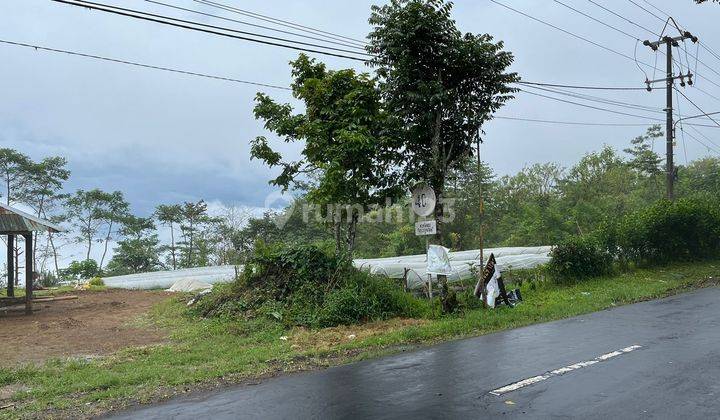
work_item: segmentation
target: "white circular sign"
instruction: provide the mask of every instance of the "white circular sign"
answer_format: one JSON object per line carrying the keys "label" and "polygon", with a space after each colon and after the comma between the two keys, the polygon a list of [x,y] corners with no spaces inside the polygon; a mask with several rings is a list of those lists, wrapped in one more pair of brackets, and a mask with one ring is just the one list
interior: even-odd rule
{"label": "white circular sign", "polygon": [[419,216],[424,217],[430,216],[434,211],[436,204],[436,196],[432,188],[426,185],[422,185],[415,188],[412,193],[412,208],[414,213]]}

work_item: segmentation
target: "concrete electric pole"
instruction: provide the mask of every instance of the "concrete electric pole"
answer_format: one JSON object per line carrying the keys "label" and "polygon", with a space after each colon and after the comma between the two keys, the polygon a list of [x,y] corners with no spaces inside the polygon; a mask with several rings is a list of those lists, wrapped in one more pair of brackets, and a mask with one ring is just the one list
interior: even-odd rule
{"label": "concrete electric pole", "polygon": [[652,92],[652,83],[665,81],[666,85],[666,194],[669,200],[674,200],[674,183],[676,175],[676,169],[674,163],[674,135],[673,112],[673,92],[675,79],[680,79],[681,86],[685,86],[685,79],[688,78],[688,84],[693,85],[692,79],[693,75],[688,68],[688,74],[682,74],[682,67],[680,75],[673,76],[673,47],[679,47],[678,41],[683,41],[690,38],[694,44],[698,41],[697,37],[686,31],[681,31],[681,35],[676,37],[664,36],[657,41],[652,42],[648,40],[644,41],[643,44],[650,47],[653,51],[657,51],[661,45],[665,44],[666,50],[666,77],[662,79],[652,80],[646,80],[647,90]]}

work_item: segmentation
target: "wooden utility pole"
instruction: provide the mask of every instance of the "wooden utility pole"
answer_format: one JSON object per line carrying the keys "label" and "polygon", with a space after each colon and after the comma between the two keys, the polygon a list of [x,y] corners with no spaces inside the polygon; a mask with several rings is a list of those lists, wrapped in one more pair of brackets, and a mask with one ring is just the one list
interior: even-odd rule
{"label": "wooden utility pole", "polygon": [[480,270],[478,284],[476,287],[476,296],[478,293],[478,285],[480,289],[478,298],[479,297],[483,299],[483,307],[485,304],[484,294],[485,292],[482,282],[484,281],[484,270],[485,266],[484,259],[484,229],[483,225],[484,221],[484,203],[481,172],[482,166],[480,151],[480,146],[482,142],[480,134],[480,129],[478,128],[476,140],[477,170],[478,189],[479,199],[479,235],[480,257]]}
{"label": "wooden utility pole", "polygon": [[14,253],[15,243],[15,235],[9,234],[7,238],[7,282],[7,297],[14,297],[15,273]]}
{"label": "wooden utility pole", "polygon": [[652,80],[646,80],[647,88],[648,92],[652,90],[652,84],[656,82],[665,82],[666,86],[666,193],[667,199],[674,200],[674,183],[676,175],[674,161],[674,135],[673,112],[673,99],[674,79],[681,79],[681,86],[685,86],[685,77],[692,86],[692,73],[688,70],[688,74],[673,75],[673,70],[672,47],[679,47],[678,41],[682,41],[686,39],[690,39],[695,43],[698,39],[689,32],[682,30],[680,36],[676,37],[664,36],[660,40],[653,42],[647,40],[642,43],[650,47],[653,51],[657,51],[660,45],[665,44],[666,50],[666,77],[662,79]]}
{"label": "wooden utility pole", "polygon": [[32,233],[24,234],[25,242],[25,283],[26,295],[25,297],[26,307],[25,311],[27,315],[32,314],[32,306],[33,290],[34,276],[33,257],[32,259],[33,249]]}
{"label": "wooden utility pole", "polygon": [[484,230],[483,226],[484,218],[484,202],[482,182],[481,173],[482,167],[480,151],[480,145],[482,142],[478,131],[477,142],[476,141],[477,164],[478,189],[479,197],[479,214],[480,224],[479,228],[480,230],[479,234],[480,246],[481,273],[481,277],[483,276],[484,266]]}

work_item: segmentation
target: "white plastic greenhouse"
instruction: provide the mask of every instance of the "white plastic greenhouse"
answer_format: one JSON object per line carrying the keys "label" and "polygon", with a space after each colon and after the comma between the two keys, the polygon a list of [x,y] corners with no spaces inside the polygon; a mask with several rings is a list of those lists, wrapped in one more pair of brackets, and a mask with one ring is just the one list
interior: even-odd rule
{"label": "white plastic greenhouse", "polygon": [[[167,289],[180,280],[193,280],[211,284],[231,282],[243,266],[225,266],[203,267],[170,271],[154,272],[105,278],[104,283],[109,287],[127,289]],[[407,284],[410,289],[420,288],[427,280],[426,254],[408,256],[370,259],[356,259],[353,264],[360,269],[375,274],[381,274],[392,278],[403,279],[407,270]],[[490,248],[483,251],[486,259],[493,252],[499,267],[503,270],[532,268],[548,262],[551,246],[540,247]],[[452,282],[473,278],[473,270],[480,267],[479,250],[449,252],[450,261],[453,272],[447,279]]]}
{"label": "white plastic greenhouse", "polygon": [[[402,279],[407,271],[407,286],[411,289],[422,287],[427,281],[427,269],[426,254],[409,256],[373,259],[358,259],[353,262],[356,267],[374,274],[381,274],[393,278]],[[551,250],[550,246],[536,247],[493,248],[485,249],[484,254],[485,260],[494,252],[498,265],[502,271],[531,268],[546,263],[550,260],[549,254]],[[480,251],[476,250],[449,252],[450,262],[453,272],[448,278],[449,283],[474,278],[473,270],[480,268]]]}

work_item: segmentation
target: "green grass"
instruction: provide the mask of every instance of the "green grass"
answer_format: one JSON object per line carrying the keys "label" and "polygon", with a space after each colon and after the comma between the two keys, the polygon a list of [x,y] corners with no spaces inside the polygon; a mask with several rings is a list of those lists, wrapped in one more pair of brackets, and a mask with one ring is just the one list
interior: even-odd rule
{"label": "green grass", "polygon": [[[131,403],[153,401],[192,389],[214,387],[219,383],[236,382],[280,371],[289,371],[342,363],[394,352],[411,345],[422,345],[449,339],[479,335],[541,322],[556,320],[620,305],[669,295],[694,288],[715,285],[720,273],[720,262],[680,265],[650,270],[640,270],[612,277],[599,278],[572,285],[557,285],[550,283],[524,284],[522,290],[526,302],[513,309],[471,310],[461,314],[405,324],[397,320],[367,325],[310,331],[300,329],[286,330],[271,321],[198,320],[187,317],[183,302],[171,300],[158,305],[150,316],[143,320],[160,326],[171,332],[171,344],[144,348],[126,349],[112,356],[91,361],[49,361],[43,366],[25,366],[12,369],[0,369],[0,386],[14,386],[21,390],[14,394],[15,409],[0,410],[0,417],[18,417],[35,414],[73,416],[95,414]],[[356,331],[356,340],[329,340]]]}
{"label": "green grass", "polygon": [[[58,286],[60,287],[49,288],[45,290],[37,290],[33,292],[33,297],[50,296],[54,296],[58,295],[69,294],[77,291],[74,286]],[[25,297],[25,291],[24,286],[20,286],[15,288],[14,293],[15,297]],[[97,286],[91,285],[82,290],[93,291],[103,291],[108,288],[105,286]],[[0,297],[7,297],[7,291],[5,285],[4,287],[0,288]]]}

